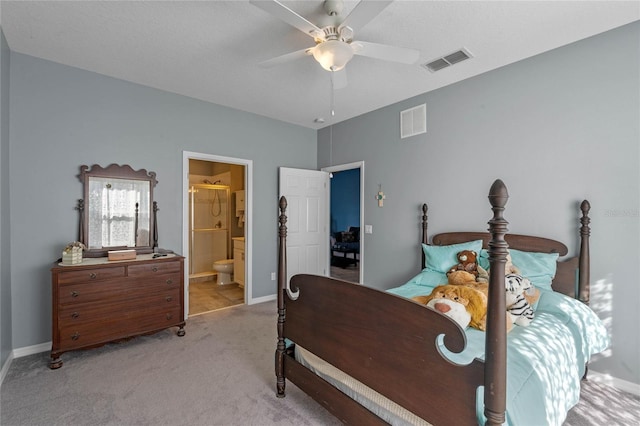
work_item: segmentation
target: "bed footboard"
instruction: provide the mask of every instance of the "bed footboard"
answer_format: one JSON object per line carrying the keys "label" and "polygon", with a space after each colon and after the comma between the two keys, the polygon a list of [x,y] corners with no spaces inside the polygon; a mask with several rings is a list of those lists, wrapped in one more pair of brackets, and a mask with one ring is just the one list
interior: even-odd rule
{"label": "bed footboard", "polygon": [[[291,287],[298,295],[297,299],[286,299],[286,318],[283,329],[284,336],[304,348],[415,414],[436,424],[469,424],[476,421],[476,391],[483,383],[484,364],[477,360],[466,366],[454,365],[440,354],[437,345],[438,336],[444,334],[444,343],[451,352],[459,352],[467,345],[463,330],[453,321],[415,302],[378,290],[347,282],[320,276],[300,274],[291,278]],[[294,359],[286,358],[284,372],[291,372]],[[285,376],[291,380],[302,379]]]}

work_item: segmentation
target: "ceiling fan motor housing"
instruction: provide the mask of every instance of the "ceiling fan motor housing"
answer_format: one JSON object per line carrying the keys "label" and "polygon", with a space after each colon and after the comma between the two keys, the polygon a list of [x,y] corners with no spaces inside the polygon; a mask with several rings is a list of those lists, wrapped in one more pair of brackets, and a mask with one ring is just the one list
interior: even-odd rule
{"label": "ceiling fan motor housing", "polygon": [[324,40],[335,40],[342,41],[350,44],[353,40],[353,30],[347,26],[343,26],[338,28],[334,26],[328,26],[323,28],[322,27],[323,35],[323,39],[316,39],[316,43],[320,43]]}

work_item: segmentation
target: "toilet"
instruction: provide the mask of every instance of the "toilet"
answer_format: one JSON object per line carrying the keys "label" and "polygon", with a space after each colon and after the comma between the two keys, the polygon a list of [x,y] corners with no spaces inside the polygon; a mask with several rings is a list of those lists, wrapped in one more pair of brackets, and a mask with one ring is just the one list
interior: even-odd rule
{"label": "toilet", "polygon": [[233,271],[234,267],[234,259],[225,259],[213,262],[213,268],[217,273],[217,285],[223,285],[228,284],[232,282],[231,275]]}

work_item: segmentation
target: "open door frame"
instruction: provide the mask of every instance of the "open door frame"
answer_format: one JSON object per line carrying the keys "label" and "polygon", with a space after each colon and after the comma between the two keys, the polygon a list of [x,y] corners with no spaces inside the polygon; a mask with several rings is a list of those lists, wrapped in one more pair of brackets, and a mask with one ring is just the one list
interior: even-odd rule
{"label": "open door frame", "polygon": [[[331,173],[332,172],[336,172],[354,169],[360,169],[360,224],[361,230],[360,234],[359,263],[359,282],[360,284],[364,283],[364,277],[363,273],[364,269],[364,240],[365,236],[364,227],[364,169],[365,165],[364,161],[360,161],[351,163],[325,167],[320,170]],[[330,204],[330,194],[329,197],[329,210],[331,209]],[[327,234],[326,238],[329,239],[329,235]]]}
{"label": "open door frame", "polygon": [[[248,219],[245,223],[245,272],[244,303],[249,305],[256,303],[252,296],[252,228],[253,224],[252,215],[253,208],[252,203],[253,198],[252,194],[253,188],[253,160],[242,159],[187,151],[183,151],[183,180],[182,184],[183,210],[182,253],[185,258],[185,264],[188,265],[189,249],[189,231],[188,226],[189,204],[188,194],[189,184],[189,161],[190,159],[233,164],[245,166],[245,215]],[[189,310],[189,268],[184,268],[185,277],[184,278],[185,304],[184,319],[188,318]]]}

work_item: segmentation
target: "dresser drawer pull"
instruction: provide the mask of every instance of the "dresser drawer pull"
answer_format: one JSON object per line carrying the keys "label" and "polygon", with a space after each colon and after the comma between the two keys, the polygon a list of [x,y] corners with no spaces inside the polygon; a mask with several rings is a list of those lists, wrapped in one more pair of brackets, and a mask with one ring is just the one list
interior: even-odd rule
{"label": "dresser drawer pull", "polygon": [[75,319],[79,317],[79,313],[77,312],[73,312],[71,315],[72,318]]}
{"label": "dresser drawer pull", "polygon": [[153,272],[157,272],[158,270],[158,268],[157,267],[153,267],[152,270]]}
{"label": "dresser drawer pull", "polygon": [[172,318],[172,314],[168,313],[166,315],[166,319],[169,320],[173,319]]}
{"label": "dresser drawer pull", "polygon": [[171,279],[167,279],[166,282],[166,284],[171,285],[173,282],[173,280]]}
{"label": "dresser drawer pull", "polygon": [[75,298],[79,296],[79,293],[76,291],[72,291],[71,294],[72,297]]}
{"label": "dresser drawer pull", "polygon": [[80,335],[78,332],[75,332],[71,337],[71,339],[75,341],[79,339]]}
{"label": "dresser drawer pull", "polygon": [[95,273],[90,273],[89,277],[91,278],[89,279],[95,279],[97,278],[97,274]]}
{"label": "dresser drawer pull", "polygon": [[170,296],[167,296],[166,299],[167,302],[170,302],[174,299]]}

